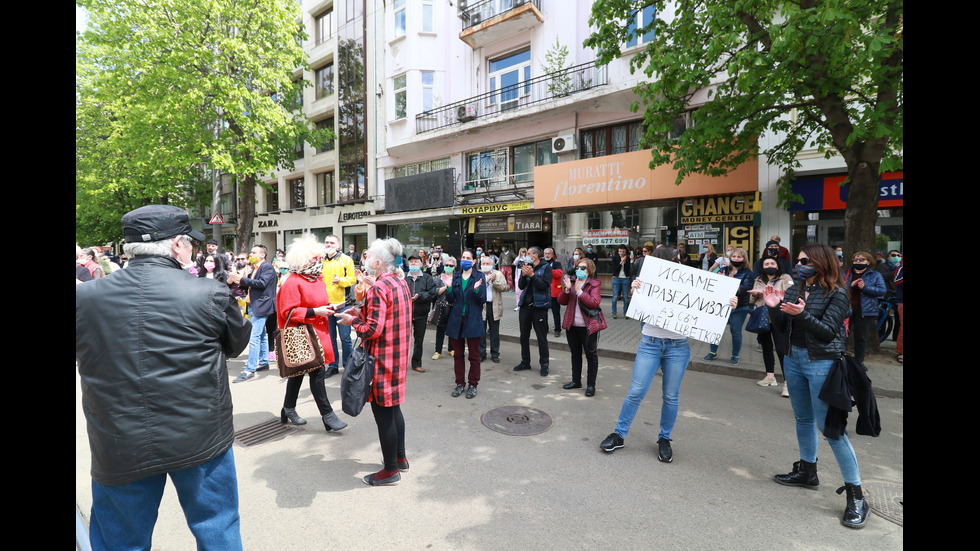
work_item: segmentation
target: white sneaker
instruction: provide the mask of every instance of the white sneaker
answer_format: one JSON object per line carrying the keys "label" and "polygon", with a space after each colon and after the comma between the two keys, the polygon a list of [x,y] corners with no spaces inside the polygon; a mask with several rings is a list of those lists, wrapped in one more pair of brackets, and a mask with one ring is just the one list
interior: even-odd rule
{"label": "white sneaker", "polygon": [[786,383],[784,383],[783,388],[781,395],[782,397],[786,397],[789,398],[790,396],[788,391],[788,387]]}
{"label": "white sneaker", "polygon": [[778,386],[778,382],[776,380],[774,376],[768,376],[763,379],[757,382],[756,384],[763,387],[772,386]]}

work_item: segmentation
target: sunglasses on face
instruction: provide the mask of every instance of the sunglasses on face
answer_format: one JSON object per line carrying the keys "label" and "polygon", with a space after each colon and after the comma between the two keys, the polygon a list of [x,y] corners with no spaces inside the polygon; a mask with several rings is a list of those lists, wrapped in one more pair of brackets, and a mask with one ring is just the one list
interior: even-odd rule
{"label": "sunglasses on face", "polygon": [[799,258],[796,262],[803,265],[807,265],[809,262],[809,258]]}

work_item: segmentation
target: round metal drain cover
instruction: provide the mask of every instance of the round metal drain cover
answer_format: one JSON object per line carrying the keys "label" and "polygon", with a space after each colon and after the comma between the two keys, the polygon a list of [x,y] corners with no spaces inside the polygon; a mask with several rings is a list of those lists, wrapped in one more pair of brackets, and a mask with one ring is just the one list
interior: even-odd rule
{"label": "round metal drain cover", "polygon": [[481,416],[481,422],[489,429],[508,435],[535,435],[547,431],[552,426],[553,421],[550,415],[538,409],[521,406],[503,406],[488,411]]}
{"label": "round metal drain cover", "polygon": [[904,496],[903,485],[891,482],[872,479],[861,480],[869,506],[875,514],[900,526],[904,526],[903,504]]}

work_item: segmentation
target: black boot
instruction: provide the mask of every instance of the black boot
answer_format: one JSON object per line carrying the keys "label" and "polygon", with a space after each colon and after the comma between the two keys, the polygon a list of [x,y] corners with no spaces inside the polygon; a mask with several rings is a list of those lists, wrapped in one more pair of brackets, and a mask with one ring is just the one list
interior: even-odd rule
{"label": "black boot", "polygon": [[861,485],[846,484],[836,490],[837,494],[840,494],[846,490],[846,508],[840,522],[845,526],[857,529],[863,528],[867,522],[870,511],[870,507],[864,498]]}
{"label": "black boot", "polygon": [[281,423],[286,424],[291,423],[295,425],[304,425],[308,422],[297,414],[295,408],[287,408],[283,407],[281,411]]}
{"label": "black boot", "polygon": [[331,412],[326,414],[322,416],[322,418],[325,428],[328,432],[331,431],[338,431],[343,429],[347,427],[348,425],[340,420],[332,410]]}
{"label": "black boot", "polygon": [[802,460],[794,463],[792,472],[787,474],[774,476],[774,480],[781,485],[802,487],[813,490],[817,490],[819,486],[819,482],[816,470],[816,462],[810,463]]}

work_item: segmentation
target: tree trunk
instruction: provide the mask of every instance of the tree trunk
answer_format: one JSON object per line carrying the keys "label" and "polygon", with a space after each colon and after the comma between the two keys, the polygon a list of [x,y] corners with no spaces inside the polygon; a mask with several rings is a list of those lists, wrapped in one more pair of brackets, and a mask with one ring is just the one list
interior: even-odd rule
{"label": "tree trunk", "polygon": [[[860,161],[854,167],[848,166],[850,180],[845,215],[845,231],[843,248],[844,254],[844,267],[849,270],[852,256],[859,252],[866,252],[875,255],[875,227],[877,220],[877,208],[880,192],[880,176],[877,162]],[[880,353],[880,345],[875,331],[874,338],[869,338],[868,349],[869,353]],[[869,269],[875,269],[873,264]]]}
{"label": "tree trunk", "polygon": [[239,199],[239,221],[236,235],[238,250],[235,252],[249,251],[253,245],[252,240],[252,233],[255,215],[256,195],[256,187],[254,174],[240,178]]}

